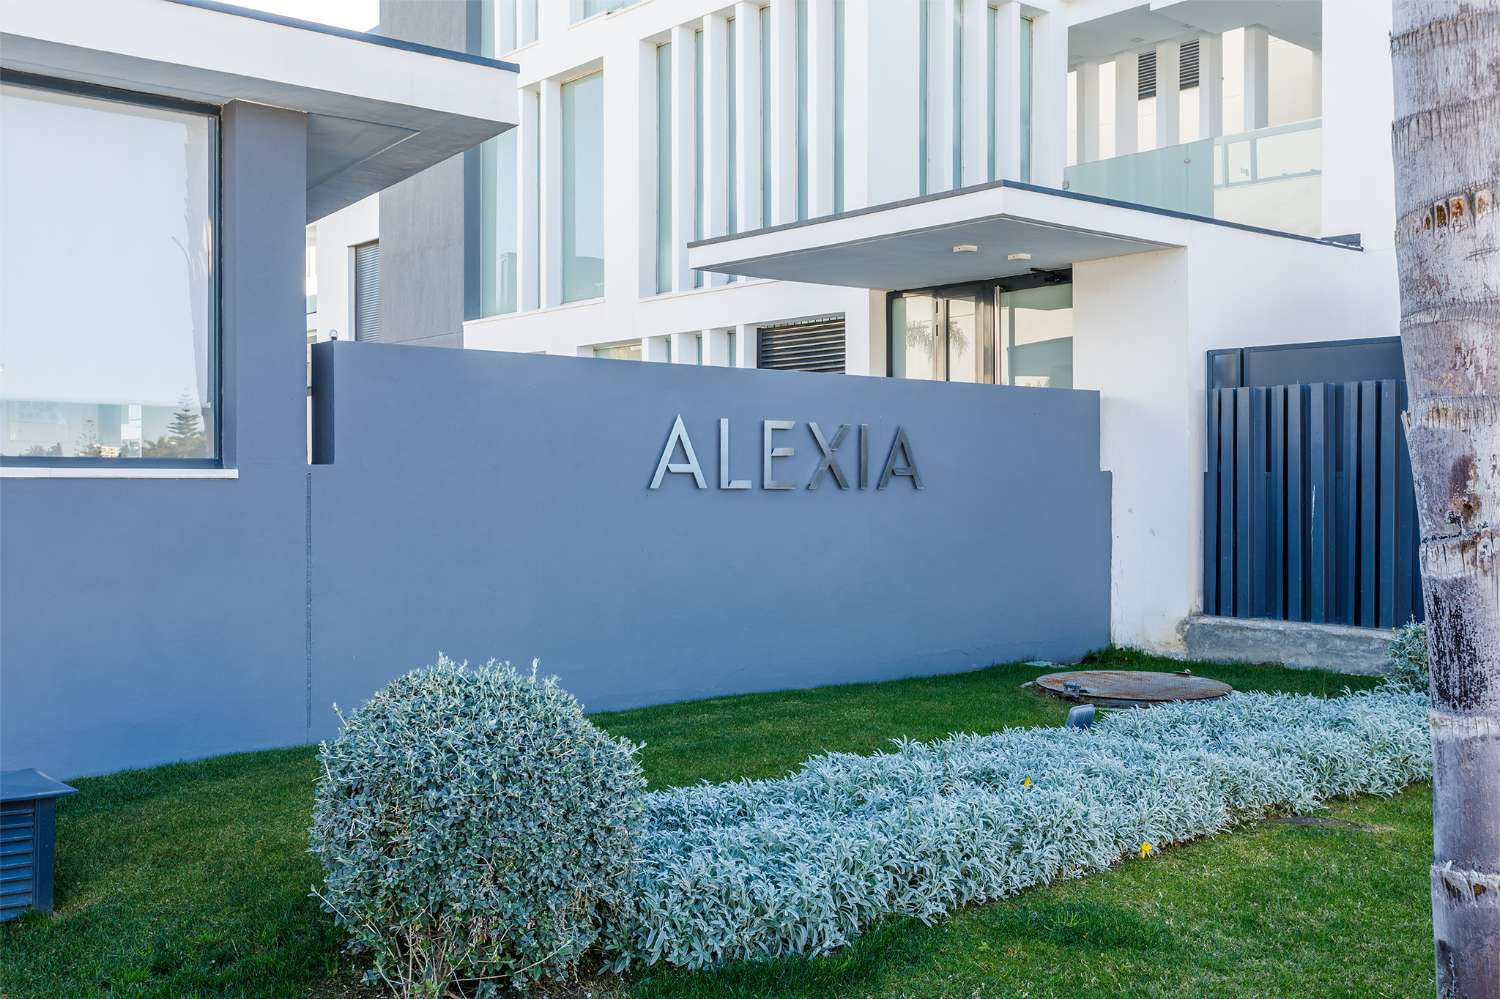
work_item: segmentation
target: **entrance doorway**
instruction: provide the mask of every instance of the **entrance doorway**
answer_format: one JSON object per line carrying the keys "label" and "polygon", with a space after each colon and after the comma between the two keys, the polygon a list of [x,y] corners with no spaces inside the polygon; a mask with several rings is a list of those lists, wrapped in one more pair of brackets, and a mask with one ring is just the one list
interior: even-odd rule
{"label": "entrance doorway", "polygon": [[1060,271],[997,280],[895,292],[888,299],[888,374],[893,377],[973,383],[1072,388],[1072,296],[1071,271]]}

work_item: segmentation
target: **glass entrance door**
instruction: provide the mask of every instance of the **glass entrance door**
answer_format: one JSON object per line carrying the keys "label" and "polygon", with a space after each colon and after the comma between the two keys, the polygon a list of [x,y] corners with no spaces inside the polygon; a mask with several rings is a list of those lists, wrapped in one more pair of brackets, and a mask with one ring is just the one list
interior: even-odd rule
{"label": "glass entrance door", "polygon": [[896,377],[967,382],[991,381],[993,376],[991,301],[980,286],[900,293],[891,300],[891,374]]}

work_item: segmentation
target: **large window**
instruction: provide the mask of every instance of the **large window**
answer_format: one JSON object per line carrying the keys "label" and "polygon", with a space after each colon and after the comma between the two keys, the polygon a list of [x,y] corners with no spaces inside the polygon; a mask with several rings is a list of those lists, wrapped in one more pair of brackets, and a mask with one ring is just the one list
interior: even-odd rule
{"label": "large window", "polygon": [[570,21],[574,22],[603,13],[617,10],[637,2],[637,0],[572,0]]}
{"label": "large window", "polygon": [[1073,358],[1072,285],[1067,271],[937,288],[893,293],[889,300],[889,374],[895,377],[1071,389]]}
{"label": "large window", "polygon": [[674,282],[672,233],[673,225],[673,151],[672,92],[672,51],[670,43],[663,43],[656,48],[657,147],[656,276],[656,289],[659,293],[671,291]]}
{"label": "large window", "polygon": [[561,90],[562,114],[562,294],[564,303],[602,297],[604,272],[603,215],[604,154],[603,147],[603,74],[596,74],[563,84]]}
{"label": "large window", "polygon": [[481,173],[481,314],[485,316],[513,313],[518,309],[518,225],[517,212],[518,180],[518,129],[513,128],[480,145]]}
{"label": "large window", "polygon": [[82,94],[8,82],[0,86],[0,217],[4,218],[6,248],[0,259],[0,451],[7,458],[54,460],[209,461],[218,455],[215,234],[217,120],[212,110],[178,103],[115,99],[103,93]]}

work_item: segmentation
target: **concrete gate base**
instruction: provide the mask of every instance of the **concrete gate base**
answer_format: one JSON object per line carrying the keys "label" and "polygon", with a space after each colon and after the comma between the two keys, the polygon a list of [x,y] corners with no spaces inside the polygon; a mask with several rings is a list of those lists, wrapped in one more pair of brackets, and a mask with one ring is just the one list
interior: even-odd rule
{"label": "concrete gate base", "polygon": [[1389,630],[1272,620],[1195,616],[1188,619],[1184,635],[1187,656],[1192,659],[1214,662],[1253,663],[1276,663],[1295,668],[1319,668],[1360,675],[1379,675],[1386,671],[1388,648],[1393,633]]}

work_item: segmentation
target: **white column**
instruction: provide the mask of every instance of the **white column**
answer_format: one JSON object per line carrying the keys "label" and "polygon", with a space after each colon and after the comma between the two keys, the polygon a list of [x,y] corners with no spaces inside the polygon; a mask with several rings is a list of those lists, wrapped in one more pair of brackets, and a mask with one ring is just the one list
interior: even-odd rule
{"label": "white column", "polygon": [[1059,9],[1034,19],[1031,183],[1050,188],[1062,188],[1067,157],[1067,78],[1068,32],[1067,13]]}
{"label": "white column", "polygon": [[918,86],[919,54],[913,40],[917,37],[919,10],[917,3],[888,4],[860,1],[845,4],[846,29],[845,186],[844,207],[848,210],[910,198],[918,194],[917,131],[921,96]]}
{"label": "white column", "polygon": [[741,324],[736,327],[736,337],[734,366],[738,368],[753,368],[757,367],[758,349],[758,330],[756,326],[747,324]]}
{"label": "white column", "polygon": [[834,47],[834,0],[805,0],[807,5],[808,97],[806,112],[808,116],[808,215],[814,217],[831,214],[834,209]]}
{"label": "white column", "polygon": [[727,329],[710,329],[702,332],[702,345],[703,351],[702,364],[722,367],[731,365],[733,359],[729,357],[729,338]]}
{"label": "white column", "polygon": [[521,90],[518,95],[517,183],[516,187],[518,238],[517,278],[518,284],[518,308],[523,311],[538,308],[540,304],[539,283],[541,261],[539,239],[539,172],[537,159],[539,148],[539,98],[534,90]]}
{"label": "white column", "polygon": [[962,84],[963,104],[962,182],[965,187],[988,181],[988,143],[989,129],[988,68],[990,59],[987,18],[988,0],[963,0]]}
{"label": "white column", "polygon": [[740,232],[762,228],[761,127],[761,92],[760,21],[758,4],[740,1],[736,6],[736,90],[739,106],[736,122],[737,177],[738,187],[737,221]]}
{"label": "white column", "polygon": [[1132,154],[1138,151],[1139,108],[1139,54],[1134,52],[1125,52],[1115,56],[1115,156]]}
{"label": "white column", "polygon": [[1199,140],[1214,138],[1223,135],[1223,64],[1222,37],[1217,34],[1204,34],[1199,37]]}
{"label": "white column", "polygon": [[671,359],[673,363],[695,365],[700,363],[699,356],[699,340],[697,331],[688,333],[674,333],[670,335],[671,345]]}
{"label": "white column", "polygon": [[1322,74],[1322,50],[1312,50],[1309,84],[1311,102],[1316,111],[1317,116],[1322,117],[1322,85],[1323,81]]}
{"label": "white column", "polygon": [[1160,42],[1156,47],[1156,99],[1155,112],[1156,134],[1156,148],[1160,149],[1178,144],[1181,137],[1181,43],[1177,41]]}
{"label": "white column", "polygon": [[694,26],[676,26],[672,31],[672,149],[673,171],[672,185],[673,217],[672,221],[674,290],[681,291],[694,287],[694,275],[689,265],[687,247],[693,239],[696,202],[696,166],[695,79],[696,59]]}
{"label": "white column", "polygon": [[[727,233],[728,207],[727,201],[728,167],[728,21],[720,15],[708,15],[703,20],[703,71],[704,85],[703,118],[704,210],[702,237],[707,238]],[[725,275],[709,275],[706,280],[713,284],[728,283]]]}
{"label": "white column", "polygon": [[1100,124],[1099,117],[1100,101],[1099,62],[1085,62],[1080,64],[1075,73],[1076,99],[1076,147],[1078,164],[1099,160]]}
{"label": "white column", "polygon": [[945,191],[953,187],[953,142],[957,111],[953,99],[953,80],[958,53],[955,43],[955,8],[959,0],[927,0],[921,6],[928,19],[928,64],[926,97],[928,110],[927,181],[929,192]]}
{"label": "white column", "polygon": [[780,224],[797,220],[797,108],[796,0],[774,0],[770,6],[769,26],[771,31],[770,50],[771,147],[772,224]]}
{"label": "white column", "polygon": [[1247,131],[1266,127],[1268,122],[1268,33],[1262,27],[1246,27],[1243,32],[1244,50],[1244,112],[1243,129]]}
{"label": "white column", "polygon": [[666,123],[659,120],[657,95],[660,82],[658,78],[657,48],[655,42],[643,42],[638,45],[638,165],[637,188],[638,220],[637,228],[638,294],[644,296],[656,294],[658,286],[656,243],[658,220],[670,217],[671,204],[658,204],[658,189],[657,185],[660,129]]}
{"label": "white column", "polygon": [[545,308],[562,304],[562,212],[561,181],[564,165],[561,160],[562,105],[560,83],[554,78],[540,83],[540,134],[539,157],[540,190],[539,245],[541,306]]}
{"label": "white column", "polygon": [[996,94],[995,105],[996,165],[997,179],[1019,179],[1021,159],[1020,140],[1021,51],[1020,4],[1014,0],[1007,0],[997,8],[996,47]]}
{"label": "white column", "polygon": [[671,336],[649,336],[642,339],[642,361],[666,362],[669,358]]}

